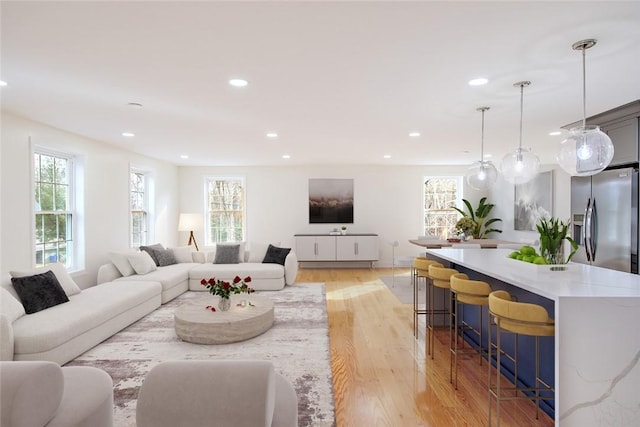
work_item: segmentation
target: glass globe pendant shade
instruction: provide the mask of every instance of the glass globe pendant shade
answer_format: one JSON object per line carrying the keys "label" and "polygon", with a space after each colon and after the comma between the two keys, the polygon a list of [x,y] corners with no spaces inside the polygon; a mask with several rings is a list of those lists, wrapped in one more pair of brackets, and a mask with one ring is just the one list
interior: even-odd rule
{"label": "glass globe pendant shade", "polygon": [[489,188],[497,181],[497,170],[491,161],[477,161],[470,166],[466,174],[466,180],[469,186],[478,190],[484,190]]}
{"label": "glass globe pendant shade", "polygon": [[557,160],[562,169],[572,176],[588,176],[597,174],[606,168],[610,163],[614,154],[614,147],[612,142],[608,135],[601,131],[598,126],[583,126],[571,129],[567,138],[561,142],[557,155]]}
{"label": "glass globe pendant shade", "polygon": [[506,180],[512,183],[521,184],[528,182],[538,174],[540,167],[540,162],[538,157],[527,149],[522,148],[518,148],[513,151],[505,155],[502,160],[500,166],[501,173]]}

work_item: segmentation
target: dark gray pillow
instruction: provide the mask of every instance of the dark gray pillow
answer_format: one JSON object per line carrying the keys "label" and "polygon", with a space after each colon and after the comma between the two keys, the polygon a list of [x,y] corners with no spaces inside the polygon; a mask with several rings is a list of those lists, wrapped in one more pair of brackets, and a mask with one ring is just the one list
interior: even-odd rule
{"label": "dark gray pillow", "polygon": [[270,244],[268,248],[265,256],[262,263],[275,263],[283,265],[287,256],[291,250],[291,248],[284,248],[276,247]]}
{"label": "dark gray pillow", "polygon": [[155,252],[164,250],[164,247],[160,243],[152,245],[144,246],[140,246],[139,249],[148,253],[151,257],[157,266],[160,266],[159,261]]}
{"label": "dark gray pillow", "polygon": [[240,249],[240,244],[216,244],[216,250],[214,264],[238,264],[240,261],[239,257]]}
{"label": "dark gray pillow", "polygon": [[30,314],[70,301],[53,272],[50,270],[44,273],[17,278],[12,277],[11,282],[25,309],[25,314]]}
{"label": "dark gray pillow", "polygon": [[158,266],[165,266],[172,265],[177,263],[176,257],[171,249],[167,249],[163,250],[154,250],[155,255],[158,260]]}

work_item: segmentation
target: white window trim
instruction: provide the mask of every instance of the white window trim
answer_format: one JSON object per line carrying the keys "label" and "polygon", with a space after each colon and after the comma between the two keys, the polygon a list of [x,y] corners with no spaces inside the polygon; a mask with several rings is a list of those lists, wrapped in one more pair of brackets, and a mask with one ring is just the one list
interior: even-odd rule
{"label": "white window trim", "polygon": [[153,202],[155,199],[155,170],[141,166],[130,164],[127,182],[128,184],[127,188],[129,217],[128,226],[128,245],[131,246],[131,236],[132,232],[131,225],[130,186],[130,173],[141,173],[145,175],[145,204],[147,208],[147,222],[146,226],[147,230],[147,244],[152,244],[155,240],[155,206]]}
{"label": "white window trim", "polygon": [[31,253],[31,265],[36,266],[36,253],[35,232],[36,228],[35,219],[35,202],[34,198],[35,190],[35,166],[34,157],[36,153],[67,159],[70,166],[68,171],[70,188],[69,197],[69,211],[72,212],[72,252],[73,250],[72,262],[68,269],[69,273],[76,273],[84,270],[85,264],[84,201],[84,180],[81,178],[84,174],[84,164],[82,156],[74,153],[56,150],[48,147],[33,143],[29,136],[30,154],[30,197]]}
{"label": "white window trim", "polygon": [[423,177],[421,189],[422,191],[422,209],[421,228],[420,235],[424,234],[426,226],[425,219],[427,211],[425,207],[424,193],[425,187],[425,182],[430,179],[454,179],[457,181],[456,190],[456,207],[462,209],[463,207],[462,198],[464,197],[463,192],[463,176],[457,175],[425,175]]}
{"label": "white window trim", "polygon": [[206,175],[203,179],[203,197],[204,217],[205,221],[204,228],[204,234],[205,244],[211,244],[215,245],[216,242],[213,242],[210,235],[210,228],[207,221],[208,217],[208,182],[214,180],[237,180],[241,181],[244,190],[243,205],[242,207],[243,211],[243,219],[242,223],[243,231],[242,241],[246,241],[247,237],[247,192],[246,179],[244,176],[234,175]]}

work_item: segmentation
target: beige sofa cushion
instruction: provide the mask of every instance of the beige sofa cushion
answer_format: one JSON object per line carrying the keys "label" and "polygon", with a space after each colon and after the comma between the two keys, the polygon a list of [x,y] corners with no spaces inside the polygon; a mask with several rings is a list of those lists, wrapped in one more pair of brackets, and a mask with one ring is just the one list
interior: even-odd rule
{"label": "beige sofa cushion", "polygon": [[41,267],[26,271],[10,271],[10,275],[15,278],[19,278],[44,273],[48,271],[52,271],[68,297],[80,293],[81,290],[71,277],[62,263],[53,263]]}

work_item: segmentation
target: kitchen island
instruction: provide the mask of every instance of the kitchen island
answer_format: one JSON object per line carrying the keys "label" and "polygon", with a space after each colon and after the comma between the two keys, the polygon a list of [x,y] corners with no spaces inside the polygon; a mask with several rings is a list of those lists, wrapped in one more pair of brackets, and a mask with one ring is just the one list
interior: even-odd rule
{"label": "kitchen island", "polygon": [[538,266],[507,258],[511,250],[499,249],[490,250],[474,249],[426,249],[427,257],[441,260],[479,280],[492,279],[491,284],[498,282],[530,294],[534,300],[528,301],[521,295],[520,301],[539,303],[536,298],[548,301],[545,305],[556,322],[554,361],[555,397],[555,424],[562,427],[583,426],[632,426],[640,420],[640,276],[571,262],[566,271],[551,271],[550,266]]}

